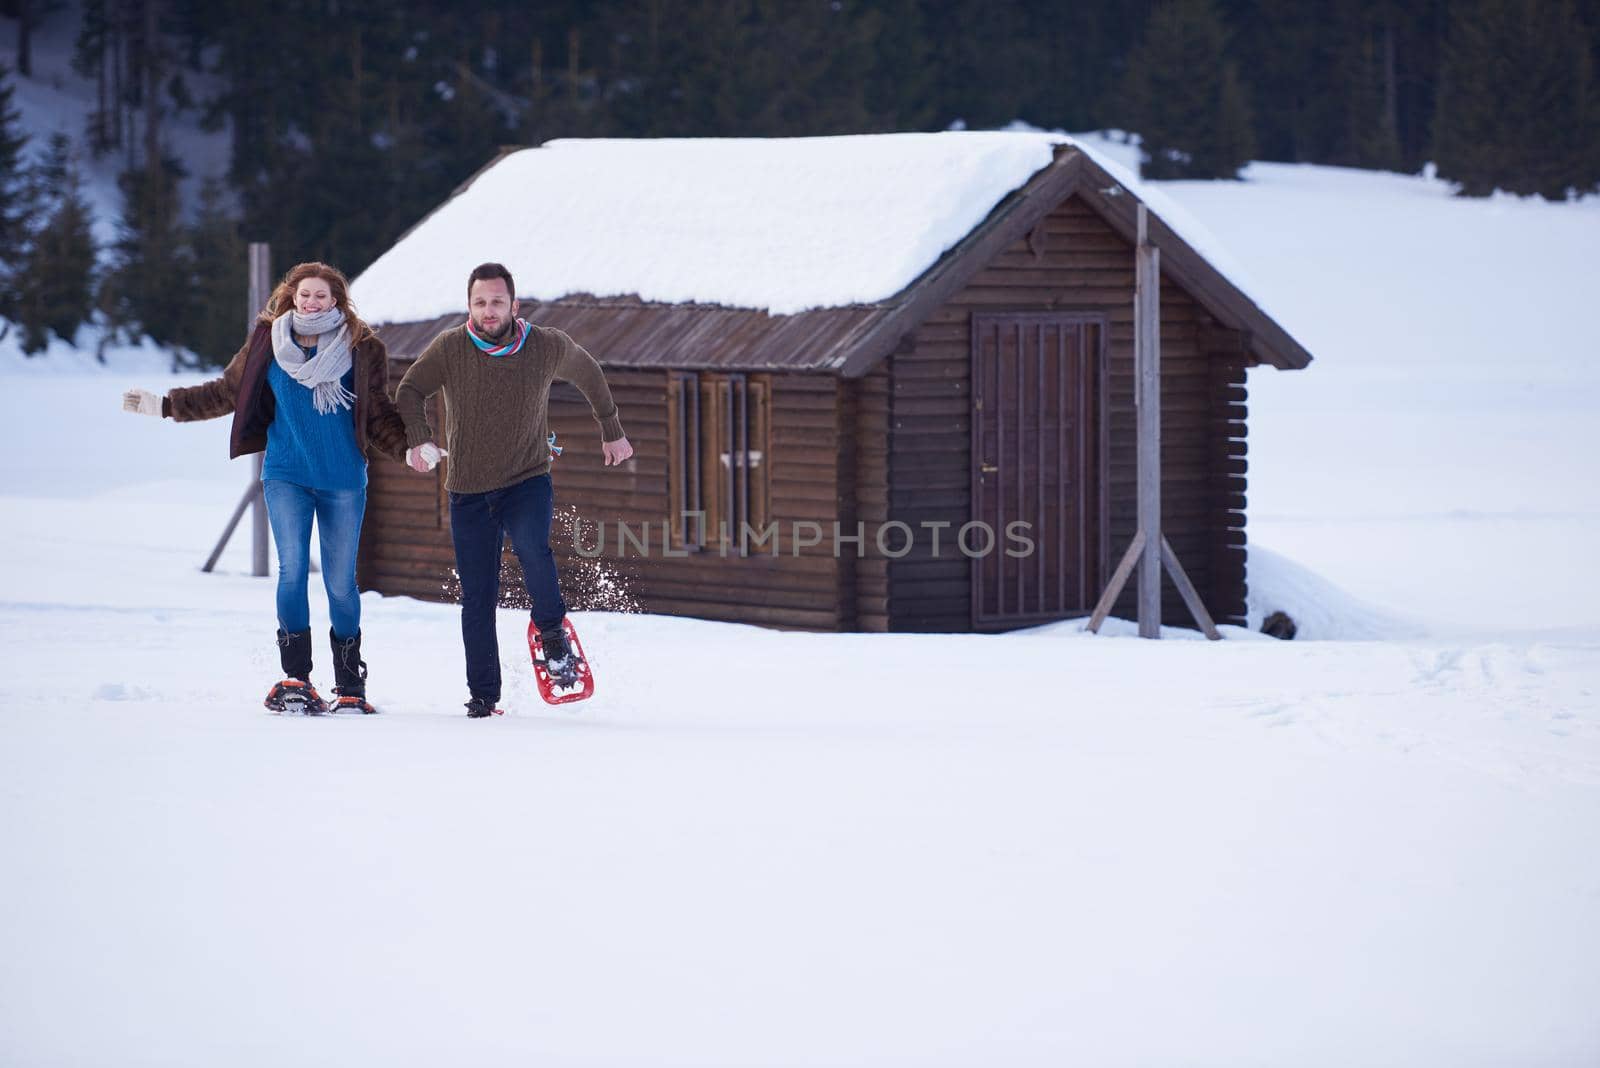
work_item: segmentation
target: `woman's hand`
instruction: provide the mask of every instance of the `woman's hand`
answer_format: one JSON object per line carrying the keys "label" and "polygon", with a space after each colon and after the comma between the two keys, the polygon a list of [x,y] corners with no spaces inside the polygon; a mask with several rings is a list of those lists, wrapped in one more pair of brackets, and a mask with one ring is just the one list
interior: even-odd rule
{"label": "woman's hand", "polygon": [[422,445],[409,448],[406,455],[407,463],[411,468],[419,473],[426,473],[432,470],[437,464],[440,458],[448,455],[447,451],[439,448],[432,442],[427,442]]}
{"label": "woman's hand", "polygon": [[124,392],[122,406],[124,411],[144,415],[158,417],[162,416],[162,398],[148,391],[140,389],[132,389]]}

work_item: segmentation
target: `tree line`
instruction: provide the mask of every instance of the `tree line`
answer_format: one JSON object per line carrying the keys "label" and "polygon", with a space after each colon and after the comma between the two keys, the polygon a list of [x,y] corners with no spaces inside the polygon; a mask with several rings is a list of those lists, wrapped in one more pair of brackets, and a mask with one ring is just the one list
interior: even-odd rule
{"label": "tree line", "polygon": [[[1600,0],[620,0],[480,1],[467,10],[414,0],[280,0],[275,4],[166,0],[84,0],[74,13],[55,0],[0,0],[0,11],[17,18],[19,69],[31,61],[27,38],[46,18],[78,18],[75,68],[97,85],[82,150],[120,160],[123,227],[102,278],[81,269],[88,234],[71,145],[45,145],[36,168],[24,168],[16,123],[0,109],[0,263],[35,281],[12,280],[3,313],[37,332],[68,326],[68,290],[119,323],[217,359],[237,345],[243,238],[270,241],[279,260],[326,259],[355,274],[505,144],[535,144],[555,137],[786,136],[998,126],[1019,119],[1043,128],[1138,130],[1147,178],[1234,178],[1251,158],[1415,171],[1430,160],[1468,196],[1500,189],[1557,198],[1600,184]],[[230,134],[228,179],[184,212],[177,194],[185,169],[163,131],[180,114]]]}

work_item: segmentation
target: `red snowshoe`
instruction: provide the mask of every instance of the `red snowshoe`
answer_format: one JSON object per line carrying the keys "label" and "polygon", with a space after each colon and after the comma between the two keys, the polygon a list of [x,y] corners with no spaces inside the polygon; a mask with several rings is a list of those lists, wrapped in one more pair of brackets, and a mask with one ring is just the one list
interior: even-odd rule
{"label": "red snowshoe", "polygon": [[362,696],[353,694],[338,694],[334,703],[329,709],[329,713],[340,714],[375,714],[379,711]]}
{"label": "red snowshoe", "polygon": [[537,626],[530,621],[528,632],[528,640],[538,687],[542,698],[549,704],[557,705],[586,700],[594,694],[594,679],[571,619],[563,620],[562,632],[567,646],[566,656],[553,660],[548,659]]}
{"label": "red snowshoe", "polygon": [[266,708],[278,714],[307,715],[321,715],[328,711],[326,704],[311,684],[294,678],[287,678],[275,684],[269,692],[264,702]]}

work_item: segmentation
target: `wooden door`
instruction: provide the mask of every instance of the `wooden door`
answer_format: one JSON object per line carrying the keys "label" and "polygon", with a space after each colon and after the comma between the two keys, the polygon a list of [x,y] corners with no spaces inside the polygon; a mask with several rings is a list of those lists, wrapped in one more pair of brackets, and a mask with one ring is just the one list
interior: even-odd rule
{"label": "wooden door", "polygon": [[971,515],[975,526],[961,546],[971,559],[972,626],[978,630],[1001,630],[1088,613],[1100,586],[1105,535],[1103,405],[1106,324],[1103,317],[1033,312],[974,314],[972,324]]}

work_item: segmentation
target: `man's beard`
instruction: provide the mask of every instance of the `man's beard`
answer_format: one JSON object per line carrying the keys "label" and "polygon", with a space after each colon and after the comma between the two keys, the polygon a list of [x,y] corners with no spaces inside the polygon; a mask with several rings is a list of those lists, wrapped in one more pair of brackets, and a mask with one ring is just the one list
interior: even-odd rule
{"label": "man's beard", "polygon": [[502,320],[498,329],[491,333],[481,320],[474,323],[474,329],[486,340],[497,341],[507,338],[515,327],[515,318],[509,315]]}

